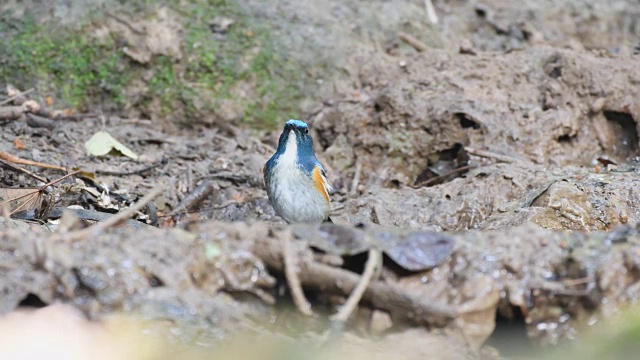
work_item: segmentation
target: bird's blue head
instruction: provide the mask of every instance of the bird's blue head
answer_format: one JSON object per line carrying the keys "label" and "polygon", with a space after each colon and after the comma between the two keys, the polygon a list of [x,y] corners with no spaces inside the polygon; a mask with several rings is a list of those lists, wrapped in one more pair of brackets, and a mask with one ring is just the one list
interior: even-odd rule
{"label": "bird's blue head", "polygon": [[318,163],[314,153],[312,140],[308,126],[305,122],[298,120],[290,120],[285,123],[283,131],[280,136],[278,146],[276,152],[272,158],[267,164],[267,168],[275,164],[275,161],[284,161],[294,163],[310,173]]}

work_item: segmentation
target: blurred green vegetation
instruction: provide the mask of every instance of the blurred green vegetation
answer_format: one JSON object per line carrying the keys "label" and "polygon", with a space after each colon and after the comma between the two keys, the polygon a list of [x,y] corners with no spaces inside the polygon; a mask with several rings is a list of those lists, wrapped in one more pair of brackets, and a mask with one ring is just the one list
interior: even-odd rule
{"label": "blurred green vegetation", "polygon": [[[301,92],[297,86],[304,75],[301,64],[296,64],[278,54],[278,44],[270,33],[269,25],[252,18],[231,2],[222,0],[197,1],[162,0],[158,1],[138,0],[126,3],[135,14],[132,18],[144,18],[160,6],[167,6],[179,16],[183,28],[181,48],[184,56],[180,59],[163,56],[155,56],[149,64],[141,65],[129,58],[121,49],[127,44],[116,34],[111,33],[107,39],[97,39],[89,34],[89,29],[105,15],[96,13],[83,24],[74,24],[73,28],[40,21],[30,14],[17,19],[9,14],[0,14],[0,34],[4,39],[0,44],[0,82],[12,84],[22,89],[36,87],[40,94],[54,96],[58,102],[56,106],[68,106],[81,111],[96,111],[91,107],[117,112],[129,107],[140,107],[141,112],[154,114],[184,125],[196,123],[205,116],[215,114],[221,100],[233,101],[242,114],[242,121],[256,128],[272,128],[284,119],[298,117]],[[223,38],[213,36],[209,23],[217,16],[226,16],[236,21],[226,32]],[[133,104],[127,97],[127,88],[135,81],[146,83],[148,89],[142,99]],[[230,90],[243,81],[254,85],[255,97],[234,97]],[[152,70],[151,78],[142,76]]]}
{"label": "blurred green vegetation", "polygon": [[548,360],[575,359],[593,360],[600,359],[635,359],[640,357],[640,307],[637,303],[621,309],[619,313],[606,319],[600,319],[592,325],[580,329],[577,341],[564,344],[553,351],[549,351],[548,356],[540,357]]}

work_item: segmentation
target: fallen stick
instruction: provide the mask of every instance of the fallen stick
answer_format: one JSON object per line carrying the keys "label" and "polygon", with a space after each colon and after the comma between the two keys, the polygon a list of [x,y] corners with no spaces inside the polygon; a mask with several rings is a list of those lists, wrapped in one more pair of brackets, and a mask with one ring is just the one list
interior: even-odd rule
{"label": "fallen stick", "polygon": [[158,167],[167,163],[167,160],[162,160],[150,165],[149,165],[137,170],[130,171],[124,172],[120,172],[104,170],[97,169],[94,173],[99,174],[113,176],[122,176],[139,175],[152,170]]}
{"label": "fallen stick", "polygon": [[[14,201],[19,200],[26,197],[35,195],[43,192],[46,188],[59,182],[71,176],[74,176],[82,172],[80,170],[76,170],[57,179],[51,181],[25,194],[9,199],[0,203],[0,206],[8,203]],[[20,210],[20,208],[17,209]]]}
{"label": "fallen stick", "polygon": [[0,159],[13,163],[17,164],[37,166],[38,167],[59,170],[67,172],[66,168],[60,166],[47,164],[25,159],[20,158],[2,151],[0,151]]}
{"label": "fallen stick", "polygon": [[22,92],[21,92],[14,88],[9,88],[8,86],[8,89],[9,97],[0,103],[0,106],[7,104],[21,97],[25,98],[19,103],[15,105],[21,105],[26,99],[25,95],[35,90],[34,88],[31,88]]}
{"label": "fallen stick", "polygon": [[437,24],[438,22],[438,17],[432,2],[431,0],[425,0],[425,6],[427,14],[427,16],[429,20],[432,24]]}
{"label": "fallen stick", "polygon": [[[67,211],[71,213],[80,220],[86,220],[99,222],[100,221],[105,221],[114,216],[114,214],[102,212],[94,210],[58,207],[54,207],[49,213],[47,217],[49,219],[57,219],[61,217],[64,211]],[[14,213],[11,218],[16,220],[31,221],[37,221],[42,220],[37,218],[35,210],[24,210],[19,212]],[[154,227],[140,221],[130,219],[123,223],[123,224],[132,229],[148,229]]]}
{"label": "fallen stick", "polygon": [[5,167],[12,170],[17,172],[21,172],[35,179],[44,183],[48,183],[48,180],[21,167],[13,164],[9,162],[2,159],[0,159],[0,164]]}
{"label": "fallen stick", "polygon": [[410,35],[406,33],[402,32],[401,31],[398,35],[401,40],[407,43],[407,44],[411,46],[419,52],[422,52],[428,49],[428,47],[425,43]]}
{"label": "fallen stick", "polygon": [[55,113],[50,116],[56,120],[63,120],[78,121],[83,120],[87,118],[95,118],[99,117],[99,115],[94,113],[89,113],[71,114],[67,115],[61,114],[55,114]]}
{"label": "fallen stick", "polygon": [[431,184],[437,181],[445,179],[449,176],[455,174],[455,173],[470,170],[476,168],[476,166],[468,165],[467,165],[452,170],[442,175],[437,176],[413,185],[408,185],[411,187],[417,189]]}
{"label": "fallen stick", "polygon": [[212,180],[206,180],[201,183],[178,204],[174,210],[172,210],[169,216],[174,216],[187,213],[188,209],[196,205],[201,202],[205,199],[213,192],[214,188],[213,186],[214,184]]}
{"label": "fallen stick", "polygon": [[[438,324],[443,325],[447,323],[457,315],[457,310],[451,306],[435,303],[431,300],[416,295],[398,286],[380,281],[373,281],[364,293],[362,299],[375,308],[387,311],[393,317],[406,320],[410,322],[422,325]],[[360,279],[360,275],[346,270],[315,262],[307,253],[298,253],[300,271],[298,275],[303,286],[325,292],[329,292],[347,296],[353,291]],[[284,266],[282,259],[282,247],[280,241],[276,241],[271,237],[257,238],[252,252],[270,267],[277,271],[284,272]]]}
{"label": "fallen stick", "polygon": [[496,153],[489,151],[466,147],[464,148],[469,154],[477,156],[496,160],[500,162],[509,163],[514,163],[518,161],[518,159],[510,156]]}
{"label": "fallen stick", "polygon": [[131,218],[134,214],[145,206],[156,197],[164,191],[164,186],[158,186],[152,190],[136,203],[125,210],[118,213],[103,222],[99,222],[89,227],[64,234],[59,234],[60,239],[70,242],[87,238],[89,238],[96,234]]}
{"label": "fallen stick", "polygon": [[0,106],[0,120],[15,120],[19,119],[22,115],[24,111],[23,107],[21,106]]}
{"label": "fallen stick", "polygon": [[297,253],[292,249],[291,239],[292,235],[291,232],[287,232],[282,239],[282,245],[283,261],[285,277],[291,293],[293,301],[298,310],[305,315],[309,316],[313,316],[313,312],[311,308],[311,305],[305,296],[297,272],[298,262]]}
{"label": "fallen stick", "polygon": [[365,291],[371,282],[377,269],[382,263],[382,253],[378,250],[373,248],[369,250],[368,257],[365,267],[365,269],[360,280],[345,303],[335,315],[331,316],[332,321],[344,324],[356,308],[362,297]]}
{"label": "fallen stick", "polygon": [[362,163],[359,159],[356,162],[355,172],[353,180],[351,186],[350,195],[352,196],[356,196],[358,191],[358,185],[359,185],[362,168]]}

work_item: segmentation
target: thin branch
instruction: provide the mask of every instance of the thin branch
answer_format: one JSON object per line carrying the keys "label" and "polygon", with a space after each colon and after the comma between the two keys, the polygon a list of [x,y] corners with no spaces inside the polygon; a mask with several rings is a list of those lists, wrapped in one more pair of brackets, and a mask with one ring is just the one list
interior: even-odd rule
{"label": "thin branch", "polygon": [[193,191],[183,198],[181,202],[174,208],[168,216],[174,216],[188,213],[188,209],[193,207],[201,202],[209,196],[213,192],[214,188],[214,184],[212,180],[205,180],[198,185]]}
{"label": "thin branch", "polygon": [[360,160],[356,160],[356,165],[354,177],[352,182],[351,187],[350,195],[353,196],[357,195],[357,190],[360,180],[362,168],[362,163]]}
{"label": "thin branch", "polygon": [[158,186],[152,190],[136,203],[125,210],[118,213],[104,222],[100,222],[81,230],[79,230],[65,234],[59,236],[67,241],[74,241],[88,238],[97,233],[105,230],[119,223],[132,217],[136,212],[140,210],[156,197],[164,191],[164,186]]}
{"label": "thin branch", "polygon": [[467,170],[473,169],[477,166],[467,165],[457,168],[456,168],[442,175],[437,176],[417,184],[413,185],[408,185],[413,188],[418,188],[429,185],[439,180],[442,180],[455,173]]}
{"label": "thin branch", "polygon": [[406,33],[402,32],[401,31],[398,35],[398,36],[401,40],[405,42],[419,52],[422,52],[428,49],[428,47],[425,43],[410,35]]}
{"label": "thin branch", "polygon": [[63,171],[67,171],[67,169],[61,166],[53,165],[37,162],[31,160],[23,159],[5,152],[0,151],[0,159],[13,163],[25,165],[30,165],[45,168],[59,170]]}
{"label": "thin branch", "polygon": [[51,181],[45,184],[40,187],[40,190],[43,190],[50,186],[55,184],[67,178],[78,174],[82,172],[82,170],[76,170],[72,172],[65,175],[61,177]]}
{"label": "thin branch", "polygon": [[1,102],[0,101],[0,106],[7,104],[11,102],[17,98],[21,96],[23,96],[35,90],[34,88],[30,88],[30,89],[18,93],[13,95]]}
{"label": "thin branch", "polygon": [[509,163],[514,163],[518,161],[518,159],[510,156],[496,153],[490,151],[471,148],[465,146],[464,148],[469,154],[477,156],[496,160],[500,162]]}
{"label": "thin branch", "polygon": [[24,109],[20,106],[0,106],[0,120],[8,120],[6,121],[16,120],[20,118],[23,114],[24,113]]}
{"label": "thin branch", "polygon": [[97,174],[112,176],[120,176],[139,175],[146,172],[150,171],[162,165],[167,164],[167,159],[162,160],[155,163],[144,167],[140,169],[126,172],[120,172],[104,170],[99,169],[94,172]]}
{"label": "thin branch", "polygon": [[[33,195],[42,193],[46,188],[59,182],[67,178],[68,177],[75,175],[81,172],[81,170],[77,170],[73,172],[65,175],[59,178],[49,182],[43,185],[29,193],[18,196],[0,203],[0,205],[3,205],[9,202],[14,201]],[[20,210],[22,207],[21,205],[19,208],[14,211]]]}
{"label": "thin branch", "polygon": [[438,22],[438,17],[432,2],[431,0],[425,0],[425,7],[427,12],[427,16],[429,20],[432,24],[437,24]]}
{"label": "thin branch", "polygon": [[284,269],[286,280],[288,285],[295,305],[302,314],[309,316],[313,316],[313,312],[311,308],[311,305],[306,298],[302,288],[300,280],[297,274],[298,264],[296,253],[292,250],[291,237],[292,237],[291,232],[286,232],[282,240],[282,250]]}
{"label": "thin branch", "polygon": [[[416,295],[399,286],[379,281],[373,281],[362,296],[372,307],[387,311],[394,317],[407,320],[413,323],[422,325],[429,324],[445,324],[459,314],[455,307],[445,304],[441,304],[431,299]],[[350,271],[319,263],[305,256],[299,250],[298,255],[300,268],[299,277],[303,287],[346,296],[350,294],[362,277]],[[276,241],[271,237],[265,237],[256,240],[252,251],[270,267],[278,271],[284,272],[284,265],[282,261],[282,247],[280,241]]]}
{"label": "thin branch", "polygon": [[371,248],[368,253],[368,258],[365,267],[365,269],[359,281],[344,305],[340,309],[337,314],[330,317],[332,321],[340,323],[345,323],[356,308],[372,280],[377,268],[381,265],[382,259],[381,251]]}
{"label": "thin branch", "polygon": [[43,183],[47,183],[47,179],[44,178],[27,170],[23,168],[6,161],[2,159],[0,159],[0,163],[9,169],[13,170],[17,172],[21,172]]}

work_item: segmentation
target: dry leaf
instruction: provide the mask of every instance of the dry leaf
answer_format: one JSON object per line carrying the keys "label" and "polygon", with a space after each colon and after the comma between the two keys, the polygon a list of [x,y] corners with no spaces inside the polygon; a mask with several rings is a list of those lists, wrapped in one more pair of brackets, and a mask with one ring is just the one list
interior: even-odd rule
{"label": "dry leaf", "polygon": [[99,131],[92,136],[85,144],[85,148],[88,154],[96,156],[102,156],[106,155],[112,151],[115,150],[119,152],[123,155],[135,160],[139,157],[134,152],[114,138],[107,132],[103,131]]}

